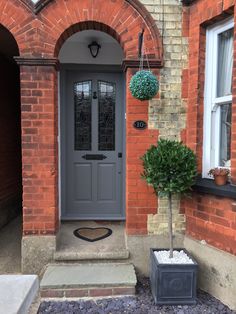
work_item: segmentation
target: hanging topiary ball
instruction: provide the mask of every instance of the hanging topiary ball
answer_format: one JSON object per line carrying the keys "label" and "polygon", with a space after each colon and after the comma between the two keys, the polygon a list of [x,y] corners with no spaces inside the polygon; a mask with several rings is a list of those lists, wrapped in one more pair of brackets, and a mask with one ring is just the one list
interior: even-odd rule
{"label": "hanging topiary ball", "polygon": [[150,71],[145,70],[141,70],[136,73],[131,79],[130,84],[130,90],[133,97],[142,101],[151,99],[158,93],[159,89],[159,83],[155,75]]}

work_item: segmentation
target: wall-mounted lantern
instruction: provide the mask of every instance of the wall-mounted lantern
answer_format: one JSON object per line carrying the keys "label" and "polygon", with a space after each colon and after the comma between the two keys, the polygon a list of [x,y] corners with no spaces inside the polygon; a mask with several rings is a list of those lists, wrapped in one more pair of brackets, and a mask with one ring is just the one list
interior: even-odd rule
{"label": "wall-mounted lantern", "polygon": [[92,42],[92,43],[88,45],[88,47],[90,50],[90,52],[93,58],[96,58],[98,54],[100,49],[101,49],[101,45],[100,45],[95,41]]}

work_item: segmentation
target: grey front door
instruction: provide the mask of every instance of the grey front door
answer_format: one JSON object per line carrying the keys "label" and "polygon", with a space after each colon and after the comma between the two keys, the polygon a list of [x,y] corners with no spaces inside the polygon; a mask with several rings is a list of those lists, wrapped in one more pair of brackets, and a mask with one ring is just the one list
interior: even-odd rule
{"label": "grey front door", "polygon": [[64,111],[66,115],[65,158],[66,163],[65,168],[66,183],[65,188],[66,196],[64,214],[65,217],[73,219],[122,219],[124,215],[123,210],[122,184],[123,180],[123,155],[122,148],[123,128],[122,124],[123,112],[123,99],[122,76],[118,73],[80,73],[76,71],[68,71],[66,77],[66,85],[65,106]]}

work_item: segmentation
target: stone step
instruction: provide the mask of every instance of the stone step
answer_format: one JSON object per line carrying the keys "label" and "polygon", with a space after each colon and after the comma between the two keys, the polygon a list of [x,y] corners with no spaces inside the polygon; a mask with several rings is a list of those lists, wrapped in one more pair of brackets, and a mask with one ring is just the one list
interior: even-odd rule
{"label": "stone step", "polygon": [[94,263],[92,264],[78,264],[56,265],[49,265],[44,274],[40,285],[42,298],[63,298],[98,297],[124,295],[135,295],[135,288],[137,280],[133,264],[103,263]]}
{"label": "stone step", "polygon": [[0,275],[0,313],[13,314],[23,314],[28,313],[31,305],[34,301],[38,294],[39,290],[39,281],[37,275]]}
{"label": "stone step", "polygon": [[93,252],[89,251],[72,251],[60,250],[55,252],[54,255],[54,260],[57,261],[72,261],[93,260],[124,260],[129,258],[129,251],[126,249],[121,249],[118,251],[114,251],[116,250],[110,251],[102,251],[98,252],[98,251]]}

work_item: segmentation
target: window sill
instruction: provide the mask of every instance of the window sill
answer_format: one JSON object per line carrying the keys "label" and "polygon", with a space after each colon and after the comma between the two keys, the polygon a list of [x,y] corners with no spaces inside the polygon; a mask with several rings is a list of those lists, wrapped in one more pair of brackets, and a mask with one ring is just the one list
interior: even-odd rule
{"label": "window sill", "polygon": [[214,182],[214,180],[198,177],[195,185],[192,187],[193,191],[199,192],[202,193],[210,194],[218,196],[226,197],[236,199],[236,185],[233,185],[229,183],[223,186],[217,186]]}

